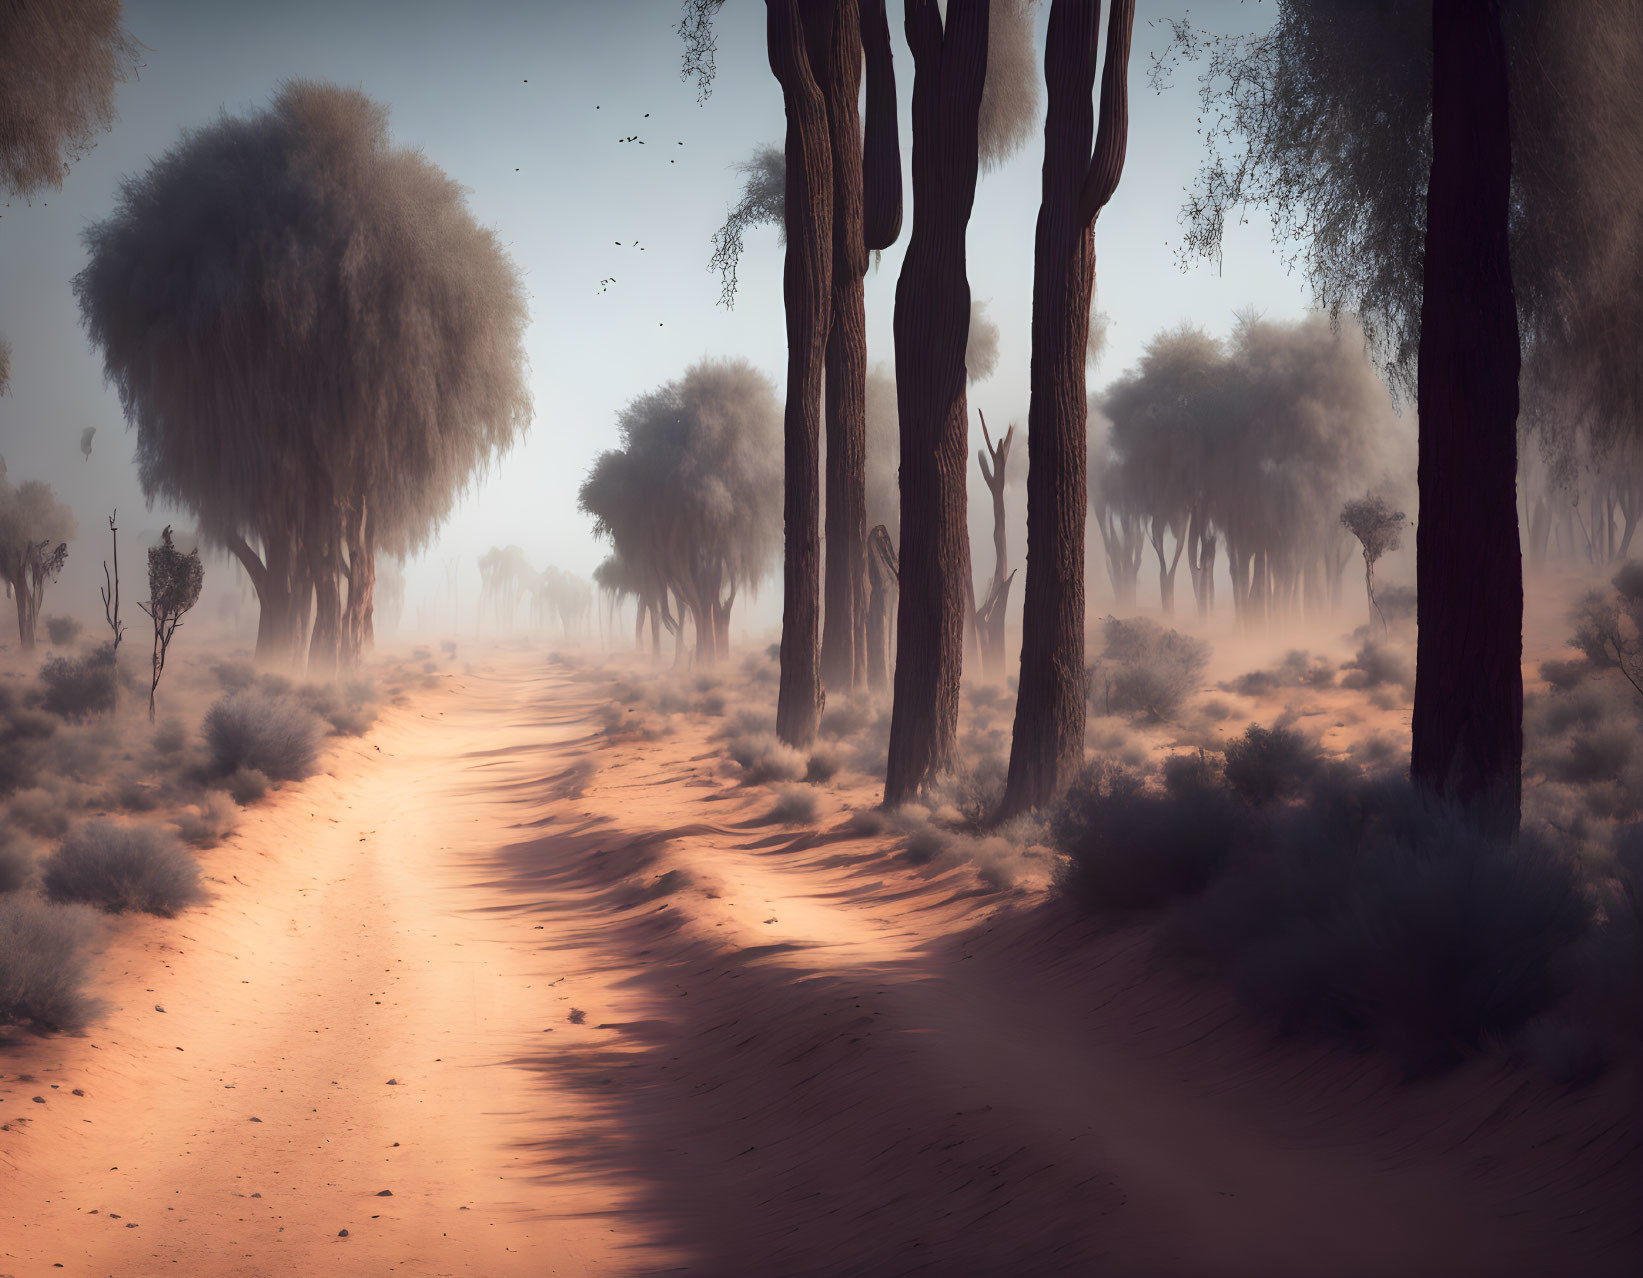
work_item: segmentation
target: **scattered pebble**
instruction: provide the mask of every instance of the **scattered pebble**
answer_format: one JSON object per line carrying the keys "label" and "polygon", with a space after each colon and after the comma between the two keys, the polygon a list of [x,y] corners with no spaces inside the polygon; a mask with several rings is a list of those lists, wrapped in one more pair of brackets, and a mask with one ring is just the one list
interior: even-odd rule
{"label": "scattered pebble", "polygon": [[344,1238],[349,1236],[349,1230],[345,1228],[340,1230],[337,1236],[340,1237],[344,1237]]}
{"label": "scattered pebble", "polygon": [[155,1011],[161,1013],[165,1013],[166,1009],[161,1005],[157,1004],[153,1006]]}

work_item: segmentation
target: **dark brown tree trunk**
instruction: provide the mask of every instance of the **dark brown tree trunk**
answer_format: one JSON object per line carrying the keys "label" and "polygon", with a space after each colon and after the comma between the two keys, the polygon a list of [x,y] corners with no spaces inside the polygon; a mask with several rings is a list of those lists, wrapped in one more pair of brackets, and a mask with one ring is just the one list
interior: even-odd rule
{"label": "dark brown tree trunk", "polygon": [[340,530],[331,521],[317,531],[310,543],[307,564],[314,591],[315,608],[313,628],[308,649],[307,677],[316,680],[330,680],[336,677],[341,650],[342,606],[340,548]]}
{"label": "dark brown tree trunk", "polygon": [[893,806],[908,800],[956,765],[957,717],[970,572],[966,506],[967,414],[965,358],[971,302],[966,262],[966,237],[978,177],[978,114],[986,67],[989,18],[987,0],[949,0],[945,28],[935,0],[905,0],[905,30],[913,56],[913,228],[896,291],[894,326],[900,445],[900,590],[894,694],[884,801]]}
{"label": "dark brown tree trunk", "polygon": [[227,540],[228,548],[240,562],[251,582],[259,603],[258,629],[254,657],[259,664],[288,668],[294,665],[301,650],[303,624],[296,598],[296,563],[299,558],[292,539],[268,539],[265,545],[266,562],[237,534]]}
{"label": "dark brown tree trunk", "polygon": [[32,651],[36,644],[35,620],[31,603],[30,592],[21,581],[13,589],[18,620],[20,643],[23,652]]}
{"label": "dark brown tree trunk", "polygon": [[869,538],[869,569],[870,591],[867,624],[868,681],[872,690],[881,691],[888,687],[891,665],[889,660],[891,624],[898,578],[898,559],[886,527],[878,524],[871,532]]}
{"label": "dark brown tree trunk", "polygon": [[784,590],[777,734],[789,746],[802,747],[812,743],[823,700],[819,653],[820,568],[819,471],[821,401],[831,305],[833,188],[831,146],[823,91],[829,71],[834,0],[767,0],[768,51],[773,73],[782,87],[787,119],[785,199],[786,250],[784,292],[788,346],[788,369],[784,429]]}
{"label": "dark brown tree trunk", "polygon": [[825,688],[846,694],[865,683],[865,617],[867,598],[865,461],[865,384],[867,353],[864,280],[868,264],[863,205],[863,145],[858,104],[862,65],[862,26],[859,0],[836,0],[832,49],[825,91],[832,164],[832,274],[826,360],[826,549],[821,671]]}
{"label": "dark brown tree trunk", "polygon": [[1013,424],[995,446],[981,417],[986,449],[977,452],[978,463],[992,499],[995,569],[987,595],[976,613],[976,626],[984,675],[989,679],[1002,679],[1005,667],[1005,619],[1014,572],[1008,571],[1004,495],[1008,457],[1014,434]]}
{"label": "dark brown tree trunk", "polygon": [[347,573],[348,591],[342,631],[341,663],[345,670],[353,670],[370,651],[374,642],[375,528],[368,503],[357,516],[350,515],[347,526],[348,569]]}
{"label": "dark brown tree trunk", "polygon": [[1509,254],[1508,217],[1511,161],[1507,61],[1499,0],[1433,0],[1433,157],[1429,183],[1418,376],[1420,521],[1417,530],[1417,643],[1411,777],[1443,797],[1472,805],[1488,828],[1512,832],[1520,821],[1522,741],[1522,566],[1516,500],[1519,337]]}
{"label": "dark brown tree trunk", "polygon": [[1020,681],[1003,815],[1013,815],[1049,803],[1082,767],[1085,720],[1085,516],[1087,497],[1087,443],[1086,348],[1094,270],[1094,221],[1119,184],[1127,141],[1127,70],[1135,0],[1111,0],[1098,133],[1091,109],[1099,43],[1099,6],[1086,0],[1053,0],[1045,46],[1047,99],[1041,209],[1036,231],[1028,451],[1028,545]]}

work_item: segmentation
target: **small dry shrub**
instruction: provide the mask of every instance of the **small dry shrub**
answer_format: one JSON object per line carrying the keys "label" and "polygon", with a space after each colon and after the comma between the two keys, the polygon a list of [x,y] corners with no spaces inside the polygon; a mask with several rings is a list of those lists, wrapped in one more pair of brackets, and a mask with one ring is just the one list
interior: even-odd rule
{"label": "small dry shrub", "polygon": [[1237,796],[1257,805],[1295,796],[1305,789],[1322,764],[1318,748],[1296,731],[1278,726],[1268,728],[1250,723],[1242,737],[1228,742],[1225,746],[1225,782]]}
{"label": "small dry shrub", "polygon": [[1197,690],[1210,656],[1209,644],[1144,618],[1120,619],[1109,616],[1103,624],[1104,645],[1100,658],[1088,673],[1089,696],[1096,713],[1124,715],[1156,722],[1175,718],[1188,696]]}
{"label": "small dry shrub", "polygon": [[60,789],[49,789],[43,786],[33,786],[14,793],[9,804],[9,817],[14,824],[31,834],[44,839],[58,838],[67,832],[71,823],[72,803]]}
{"label": "small dry shrub", "polygon": [[115,705],[117,685],[115,650],[111,643],[105,643],[79,657],[51,657],[40,667],[41,703],[44,709],[65,719],[80,719],[91,715],[111,712]]}
{"label": "small dry shrub", "polygon": [[813,824],[816,820],[819,807],[815,791],[806,784],[790,784],[779,787],[776,802],[763,818],[767,822],[795,825]]}
{"label": "small dry shrub", "polygon": [[820,744],[812,749],[807,762],[804,780],[812,784],[824,784],[831,781],[844,766],[845,760],[843,751],[834,745]]}
{"label": "small dry shrub", "polygon": [[197,862],[170,834],[152,825],[127,826],[104,820],[92,820],[74,829],[42,864],[42,886],[48,897],[57,902],[77,901],[97,906],[108,912],[139,911],[169,916],[203,899]]}
{"label": "small dry shrub", "polygon": [[335,734],[347,736],[363,736],[376,720],[379,697],[374,685],[367,680],[358,680],[342,685],[329,684],[304,686],[298,693],[298,699],[316,715],[328,723]]}
{"label": "small dry shrub", "polygon": [[244,807],[263,799],[271,787],[271,781],[267,775],[257,769],[240,767],[227,780],[227,790],[233,801]]}
{"label": "small dry shrub", "polygon": [[34,869],[33,858],[29,850],[8,826],[0,826],[0,894],[14,892],[27,884],[33,876]]}
{"label": "small dry shrub", "polygon": [[805,775],[808,761],[800,752],[782,743],[769,734],[749,737],[737,737],[729,743],[728,754],[741,769],[744,784],[753,785],[776,781],[797,781]]}
{"label": "small dry shrub", "polygon": [[0,1025],[19,1025],[38,1032],[73,1031],[84,1027],[96,1010],[96,1003],[83,992],[88,973],[88,949],[100,927],[95,911],[84,905],[51,904],[29,893],[14,892],[0,897]]}
{"label": "small dry shrub", "polygon": [[1155,908],[1205,887],[1222,870],[1240,825],[1247,824],[1233,797],[1214,779],[1206,756],[1185,754],[1166,761],[1162,790],[1149,787],[1134,773],[1108,761],[1096,762],[1081,775],[1062,801],[1051,823],[1051,839],[1066,858],[1056,872],[1055,884],[1070,897],[1098,910],[1123,912]]}
{"label": "small dry shrub", "polygon": [[73,644],[82,632],[83,628],[82,623],[76,618],[65,616],[49,616],[42,619],[50,642],[55,646],[67,646]]}
{"label": "small dry shrub", "polygon": [[218,699],[207,712],[202,729],[215,773],[226,776],[244,769],[253,769],[276,781],[297,781],[314,773],[320,746],[320,723],[306,707],[290,698],[271,696],[259,691],[244,691]]}
{"label": "small dry shrub", "polygon": [[217,663],[213,672],[223,690],[230,693],[245,690],[251,687],[257,680],[257,672],[250,664],[242,662],[225,662]]}
{"label": "small dry shrub", "polygon": [[188,740],[188,732],[185,726],[180,720],[173,718],[162,721],[154,730],[152,737],[153,750],[162,757],[169,757],[177,755],[186,747]]}
{"label": "small dry shrub", "polygon": [[1221,685],[1224,690],[1251,697],[1269,695],[1283,688],[1302,687],[1325,689],[1334,685],[1335,671],[1328,661],[1302,650],[1292,650],[1276,665],[1260,670],[1249,672]]}
{"label": "small dry shrub", "polygon": [[50,716],[25,707],[9,688],[0,684],[0,796],[31,785],[39,771],[44,756],[45,744],[57,730],[58,722]]}
{"label": "small dry shrub", "polygon": [[234,799],[218,791],[210,791],[202,798],[193,812],[182,814],[175,822],[180,837],[186,842],[196,847],[207,848],[219,844],[237,826],[238,814]]}
{"label": "small dry shrub", "polygon": [[1353,658],[1344,663],[1341,686],[1348,689],[1359,690],[1386,688],[1406,688],[1412,686],[1413,672],[1405,655],[1392,646],[1365,641]]}

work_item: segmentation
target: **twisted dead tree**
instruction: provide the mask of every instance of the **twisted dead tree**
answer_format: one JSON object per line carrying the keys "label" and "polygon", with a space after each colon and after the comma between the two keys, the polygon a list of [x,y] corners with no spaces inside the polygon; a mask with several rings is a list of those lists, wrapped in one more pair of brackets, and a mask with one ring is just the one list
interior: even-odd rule
{"label": "twisted dead tree", "polygon": [[1005,665],[1005,614],[1015,570],[1007,570],[1007,537],[1005,519],[1004,492],[1007,480],[1006,470],[1015,428],[1013,423],[997,444],[993,443],[982,414],[981,419],[985,448],[978,451],[977,458],[983,479],[992,496],[995,558],[995,570],[986,596],[975,614],[984,674],[992,680],[1002,677]]}
{"label": "twisted dead tree", "polygon": [[1013,815],[1050,802],[1082,764],[1085,720],[1084,659],[1084,540],[1087,493],[1087,402],[1085,380],[1094,274],[1094,222],[1117,188],[1125,157],[1128,115],[1127,77],[1135,0],[1110,0],[1098,128],[1092,107],[1099,39],[1099,6],[1083,0],[1053,0],[1046,43],[1045,74],[1048,96],[1041,206],[1035,242],[1031,393],[1028,434],[1028,568],[1025,586],[1020,681],[1003,815]]}

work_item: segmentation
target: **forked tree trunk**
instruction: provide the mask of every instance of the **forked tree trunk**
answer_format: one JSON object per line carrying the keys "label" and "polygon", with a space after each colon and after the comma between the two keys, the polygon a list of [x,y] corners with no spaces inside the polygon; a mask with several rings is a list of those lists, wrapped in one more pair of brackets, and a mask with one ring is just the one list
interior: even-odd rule
{"label": "forked tree trunk", "polygon": [[896,291],[894,327],[900,446],[900,590],[894,693],[884,802],[892,807],[909,799],[956,765],[957,718],[970,571],[966,517],[967,413],[965,360],[971,303],[966,263],[966,236],[978,177],[978,117],[987,60],[989,13],[987,0],[948,0],[945,27],[936,0],[905,0],[905,28],[915,67],[912,110],[914,224]]}
{"label": "forked tree trunk", "polygon": [[1094,270],[1094,221],[1119,184],[1127,142],[1127,71],[1135,0],[1111,0],[1098,132],[1093,118],[1092,95],[1098,58],[1099,6],[1089,0],[1053,0],[1045,46],[1047,100],[1041,210],[1036,231],[1028,451],[1028,547],[1020,679],[1007,784],[1001,814],[1011,816],[1051,802],[1082,766],[1085,719],[1084,555],[1087,472],[1086,348]]}
{"label": "forked tree trunk", "polygon": [[251,582],[259,603],[258,629],[254,657],[259,664],[291,668],[303,650],[305,619],[299,608],[299,593],[305,606],[307,596],[298,590],[303,575],[299,570],[300,557],[293,538],[270,538],[265,541],[264,556],[260,556],[238,534],[227,538],[228,548],[238,559]]}
{"label": "forked tree trunk", "polygon": [[788,347],[788,368],[784,425],[784,586],[777,734],[786,745],[803,748],[813,741],[823,700],[819,654],[820,590],[819,457],[823,379],[831,304],[833,199],[831,146],[822,84],[826,83],[831,49],[834,0],[767,0],[767,33],[770,64],[783,92],[787,118],[785,198],[786,247],[784,293]]}
{"label": "forked tree trunk", "polygon": [[1429,182],[1418,375],[1420,520],[1417,531],[1417,643],[1411,777],[1434,793],[1473,806],[1487,828],[1515,831],[1520,819],[1522,743],[1522,566],[1515,497],[1520,346],[1509,253],[1508,218],[1511,161],[1507,59],[1499,0],[1433,0],[1432,164]]}
{"label": "forked tree trunk", "polygon": [[1010,590],[1015,574],[1008,570],[1004,494],[1007,478],[1007,462],[1014,435],[1014,425],[1009,426],[1006,433],[996,445],[992,442],[983,416],[981,420],[986,448],[977,453],[979,467],[992,499],[995,569],[987,595],[976,613],[976,625],[984,676],[994,680],[1003,678],[1005,663],[1005,621]]}

